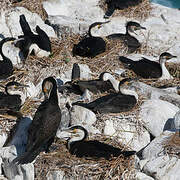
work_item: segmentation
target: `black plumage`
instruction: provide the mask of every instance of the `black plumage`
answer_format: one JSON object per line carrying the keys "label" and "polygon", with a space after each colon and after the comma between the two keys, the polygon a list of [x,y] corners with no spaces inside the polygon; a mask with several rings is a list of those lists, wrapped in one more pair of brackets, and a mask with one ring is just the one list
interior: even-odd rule
{"label": "black plumage", "polygon": [[4,55],[3,50],[2,52],[2,48],[4,44],[5,43],[9,41],[13,41],[16,39],[14,38],[9,37],[7,38],[3,38],[5,39],[1,40],[0,45],[0,53],[3,59],[3,60],[0,61],[0,79],[5,79],[13,74],[14,68],[13,70],[13,65],[10,59]]}
{"label": "black plumage", "polygon": [[105,40],[101,37],[96,37],[92,36],[91,32],[92,28],[96,27],[100,28],[102,24],[108,23],[106,22],[96,22],[90,25],[88,33],[89,37],[84,37],[78,44],[74,44],[74,46],[72,52],[74,56],[77,55],[83,57],[88,57],[92,58],[104,52],[105,52],[106,48],[106,44]]}
{"label": "black plumage", "polygon": [[[19,111],[19,110],[21,107],[22,103],[23,103],[21,99],[21,95],[17,93],[19,92],[18,91],[23,93],[23,90],[26,86],[27,85],[23,85],[17,82],[14,81],[12,82],[7,83],[5,89],[5,94],[4,92],[0,92],[0,110],[6,110]],[[14,93],[16,94],[9,94],[11,93],[15,92]]]}
{"label": "black plumage", "polygon": [[28,137],[26,149],[26,152],[14,160],[13,163],[17,162],[18,164],[22,164],[31,163],[42,150],[45,150],[47,153],[49,150],[49,148],[53,142],[58,128],[61,120],[61,111],[58,104],[57,87],[55,79],[53,77],[49,77],[45,79],[44,80],[42,86],[43,92],[49,92],[49,97],[43,101],[39,107],[38,108],[35,114],[32,122],[28,130]]}
{"label": "black plumage", "polygon": [[124,79],[126,80],[122,80],[119,85],[119,92],[117,93],[112,93],[101,97],[89,103],[85,103],[77,102],[72,104],[74,105],[78,105],[89,109],[96,113],[98,112],[101,113],[118,113],[130,111],[136,104],[137,102],[137,97],[134,96],[134,93],[128,92],[129,93],[125,94],[124,90],[126,90],[127,86],[131,86],[130,85],[133,81],[129,79]]}
{"label": "black plumage", "polygon": [[119,59],[124,65],[127,68],[133,71],[134,71],[134,73],[143,78],[158,78],[162,77],[163,73],[161,65],[162,66],[163,62],[164,63],[168,60],[172,58],[174,58],[177,56],[174,56],[169,53],[165,52],[166,53],[162,53],[159,58],[159,63],[157,62],[152,61],[145,58],[143,58],[138,61],[134,61],[130,59],[123,56],[120,56]]}
{"label": "black plumage", "polygon": [[147,28],[141,26],[139,23],[131,21],[129,21],[128,23],[127,21],[126,28],[126,32],[125,34],[121,33],[117,33],[113,34],[107,36],[107,39],[115,41],[115,40],[118,41],[120,40],[121,41],[128,47],[128,53],[132,53],[136,51],[141,45],[139,41],[129,33],[134,33],[136,30],[145,29]]}
{"label": "black plumage", "polygon": [[105,13],[104,18],[109,18],[113,13],[116,9],[122,10],[123,9],[133,6],[137,5],[143,1],[141,0],[106,0],[105,2],[107,5],[107,11]]}
{"label": "black plumage", "polygon": [[19,38],[20,39],[16,40],[15,46],[19,48],[20,48],[21,51],[23,55],[24,59],[26,59],[29,53],[29,52],[31,45],[35,44],[41,49],[45,51],[50,53],[51,51],[51,43],[49,38],[47,34],[37,25],[36,28],[36,33],[38,34],[35,34],[32,32],[30,27],[23,13],[21,16],[20,14],[20,18],[19,22],[24,35],[19,36]]}
{"label": "black plumage", "polygon": [[[95,94],[99,93],[108,92],[115,92],[117,91],[118,83],[115,79],[110,73],[106,72],[101,73],[98,79],[88,80],[80,80],[80,69],[78,64],[74,64],[73,66],[72,73],[72,81],[66,83],[64,87],[68,90],[69,93],[74,92],[72,93],[81,94],[85,92],[85,90],[89,90],[91,92]],[[63,89],[62,87],[61,89]]]}
{"label": "black plumage", "polygon": [[122,155],[126,157],[133,155],[137,152],[133,151],[123,151],[120,149],[96,140],[93,140],[85,141],[88,135],[88,133],[86,129],[84,127],[80,126],[73,126],[65,130],[64,138],[66,138],[68,139],[67,146],[69,150],[69,152],[73,155],[77,155],[75,156],[81,158],[81,157],[97,159],[102,158],[109,160],[113,157],[117,157],[120,155]]}

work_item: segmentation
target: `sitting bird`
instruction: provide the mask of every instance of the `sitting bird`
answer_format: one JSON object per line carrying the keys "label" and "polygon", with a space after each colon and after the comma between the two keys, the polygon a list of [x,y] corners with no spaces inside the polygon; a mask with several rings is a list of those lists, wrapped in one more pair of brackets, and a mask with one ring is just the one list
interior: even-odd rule
{"label": "sitting bird", "polygon": [[106,44],[105,40],[101,37],[98,37],[92,36],[92,32],[91,34],[92,29],[97,27],[100,28],[101,28],[102,24],[108,23],[109,21],[105,22],[96,22],[92,24],[89,26],[88,37],[84,37],[78,44],[74,44],[73,51],[72,49],[73,56],[77,55],[83,57],[88,57],[92,58],[104,52],[105,52],[106,48]]}
{"label": "sitting bird", "polygon": [[137,103],[138,99],[138,95],[134,89],[131,89],[131,86],[134,81],[135,80],[131,79],[126,78],[128,79],[123,79],[119,84],[119,92],[117,93],[111,93],[107,95],[101,97],[89,103],[85,103],[77,102],[73,103],[73,105],[78,105],[89,109],[96,113],[98,112],[101,113],[118,113],[130,111]]}
{"label": "sitting bird", "polygon": [[113,41],[123,42],[123,43],[128,49],[128,53],[132,53],[136,51],[141,45],[139,41],[133,36],[133,32],[135,35],[135,31],[143,29],[147,29],[144,27],[142,27],[139,23],[132,21],[130,21],[126,23],[126,32],[125,34],[121,33],[109,34],[111,35],[106,36],[107,39]]}
{"label": "sitting bird", "polygon": [[100,142],[96,140],[92,140],[86,141],[88,134],[87,130],[84,127],[80,126],[72,126],[67,129],[62,130],[61,135],[62,138],[67,139],[67,147],[69,151],[72,155],[76,155],[76,157],[83,158],[81,157],[87,158],[91,158],[95,159],[104,158],[108,160],[109,160],[113,157],[117,157],[121,155],[122,155],[125,157],[127,157],[135,154],[137,152],[135,151],[123,151],[120,149],[104,143]]}
{"label": "sitting bird", "polygon": [[166,61],[167,61],[173,58],[176,58],[176,56],[174,56],[171,54],[167,52],[163,52],[159,57],[159,63],[154,61],[149,60],[145,58],[143,58],[138,61],[134,61],[130,59],[123,56],[120,56],[119,59],[123,64],[125,67],[133,71],[136,75],[141,77],[145,79],[152,78],[159,78],[160,80],[167,79],[173,79],[173,78],[168,71],[165,65]]}

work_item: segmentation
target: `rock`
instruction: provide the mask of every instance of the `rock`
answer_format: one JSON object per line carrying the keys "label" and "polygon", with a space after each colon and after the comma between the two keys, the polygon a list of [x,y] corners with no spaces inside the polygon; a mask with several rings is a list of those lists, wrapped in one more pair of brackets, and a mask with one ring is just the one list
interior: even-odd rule
{"label": "rock", "polygon": [[[155,178],[156,179],[162,180],[167,179],[167,180],[172,179],[177,179],[180,177],[180,173],[178,170],[180,167],[180,161],[178,157],[176,156],[171,155],[166,151],[165,150],[165,146],[169,144],[168,141],[174,134],[173,132],[166,131],[161,134],[161,135],[157,137],[146,147],[142,151],[140,157],[143,159],[139,162],[143,161],[145,162],[142,168],[143,172]],[[173,144],[172,145],[173,141],[171,141],[170,146],[172,147],[179,146],[178,143],[179,142],[174,142],[178,144]]]}
{"label": "rock", "polygon": [[87,129],[89,133],[90,132],[95,134],[96,133],[101,133],[97,129],[93,127],[93,125],[96,121],[96,115],[91,111],[86,108],[80,106],[74,105],[76,106],[73,106],[72,110],[70,114],[71,114],[71,125],[81,125]]}
{"label": "rock", "polygon": [[154,136],[156,137],[160,135],[162,133],[167,120],[173,118],[177,111],[179,111],[179,108],[172,104],[168,102],[160,100],[147,100],[149,101],[145,101],[141,107],[140,114],[141,120],[142,120],[144,125],[149,132]]}
{"label": "rock", "polygon": [[131,86],[129,87],[133,89],[133,88],[137,90],[138,94],[148,99],[159,99],[167,101],[170,103],[171,103],[180,108],[180,96],[178,94],[174,93],[170,93],[158,88],[152,87],[142,82],[140,82],[136,81],[138,82],[133,82]]}
{"label": "rock", "polygon": [[[88,80],[91,79],[91,75],[92,73],[88,65],[84,64],[78,64],[80,67],[80,79],[84,79]],[[60,81],[60,80],[64,82],[62,83],[66,83],[67,81],[71,81],[72,67],[71,69],[67,71],[62,74],[61,74],[59,78],[57,76],[58,81]]]}
{"label": "rock", "polygon": [[3,131],[0,126],[0,148],[3,147],[4,144],[7,138],[7,134],[4,132]]}
{"label": "rock", "polygon": [[89,24],[90,24],[96,21],[103,20],[103,16],[104,14],[103,10],[98,7],[98,0],[93,0],[89,1],[87,0],[78,2],[78,1],[69,0],[68,2],[63,0],[59,0],[53,1],[50,0],[43,2],[43,6],[46,11],[47,12],[49,17],[48,20],[49,20],[51,24],[55,24],[60,27],[60,32],[62,27],[68,27],[72,32],[77,33],[82,33],[86,31],[87,31]]}
{"label": "rock", "polygon": [[[127,118],[119,117],[116,119],[107,120],[105,123],[104,134],[106,135],[118,137],[119,141],[125,145],[126,147],[126,145],[132,149],[136,151],[138,151],[145,146],[150,142],[150,135],[147,130],[146,131],[143,127],[137,127],[135,122],[131,121],[132,120],[131,117]],[[137,129],[139,128],[139,130]]]}
{"label": "rock", "polygon": [[136,179],[137,180],[153,180],[155,179],[141,172],[137,172],[135,177]]}
{"label": "rock", "polygon": [[60,170],[56,171],[52,171],[48,172],[48,174],[46,176],[47,180],[64,180],[65,178],[64,179],[65,175],[65,172]]}
{"label": "rock", "polygon": [[11,146],[2,148],[1,150],[0,148],[0,157],[2,158],[3,162],[3,170],[5,175],[8,179],[19,180],[25,180],[23,179],[29,180],[33,180],[34,178],[34,165],[31,163],[22,165],[12,164],[11,161],[17,156],[17,152],[15,146],[13,145]]}

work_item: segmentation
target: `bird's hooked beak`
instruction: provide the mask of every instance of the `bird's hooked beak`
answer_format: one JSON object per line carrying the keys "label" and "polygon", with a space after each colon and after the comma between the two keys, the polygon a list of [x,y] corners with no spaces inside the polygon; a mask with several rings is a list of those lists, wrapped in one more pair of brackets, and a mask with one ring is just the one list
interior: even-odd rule
{"label": "bird's hooked beak", "polygon": [[74,137],[79,135],[75,133],[78,131],[75,129],[71,130],[73,129],[67,129],[69,128],[65,129],[62,129],[58,136],[62,139],[67,140],[72,139],[70,138]]}
{"label": "bird's hooked beak", "polygon": [[140,28],[146,30],[146,27],[140,26]]}

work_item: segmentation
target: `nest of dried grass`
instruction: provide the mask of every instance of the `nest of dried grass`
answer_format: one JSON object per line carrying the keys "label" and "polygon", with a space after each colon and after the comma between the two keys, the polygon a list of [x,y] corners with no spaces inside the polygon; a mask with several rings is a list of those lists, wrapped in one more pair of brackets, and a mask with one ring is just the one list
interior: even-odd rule
{"label": "nest of dried grass", "polygon": [[6,11],[10,9],[12,5],[10,1],[8,0],[0,0],[0,5],[1,9],[0,10],[0,15],[1,13],[1,12],[6,10]]}
{"label": "nest of dried grass", "polygon": [[172,135],[166,143],[164,147],[165,147],[165,151],[169,154],[173,156],[178,156],[176,157],[180,158],[180,130],[178,133],[178,131],[173,135]]}
{"label": "nest of dried grass", "polygon": [[48,15],[44,8],[43,7],[42,2],[45,0],[24,0],[20,2],[18,2],[13,4],[14,7],[22,7],[26,8],[33,13],[37,13],[43,20],[47,19]]}
{"label": "nest of dried grass", "polygon": [[[66,178],[70,178],[70,180],[73,176],[75,179],[111,179],[119,177],[123,176],[121,175],[126,172],[127,174],[134,170],[134,160],[133,162],[134,156],[126,158],[122,156],[120,156],[117,158],[113,158],[109,161],[110,160],[101,159],[97,160],[81,158],[78,158],[70,154],[67,149],[65,144],[60,141],[58,141],[52,145],[52,148],[55,148],[52,153],[48,154],[40,154],[35,163],[36,177],[35,179],[46,179],[46,175],[54,171],[63,170],[65,173]],[[111,139],[101,135],[96,135],[96,136],[89,138],[91,139],[95,139],[99,141],[107,143],[124,150],[123,148],[118,141],[114,139],[112,141]]]}
{"label": "nest of dried grass", "polygon": [[[144,20],[149,17],[150,13],[152,9],[151,4],[149,0],[143,0],[142,3],[141,3],[136,6],[129,7],[125,9],[121,10],[115,10],[115,11],[112,16],[112,17],[119,16],[124,16],[128,18],[131,18],[136,19],[142,21],[140,20]],[[105,0],[101,0],[99,1],[99,5],[104,11],[105,13],[107,9],[107,6],[105,2]]]}

